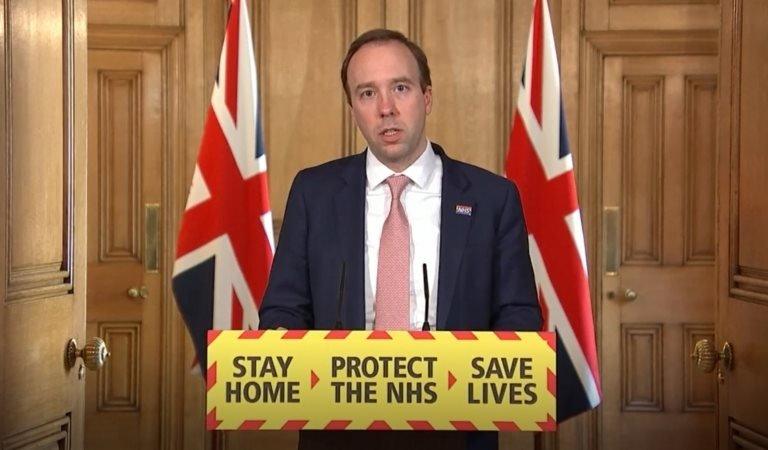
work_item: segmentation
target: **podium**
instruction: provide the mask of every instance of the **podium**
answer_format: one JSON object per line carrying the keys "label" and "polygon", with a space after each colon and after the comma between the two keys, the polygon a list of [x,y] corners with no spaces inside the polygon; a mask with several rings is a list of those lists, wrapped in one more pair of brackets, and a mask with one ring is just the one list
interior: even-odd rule
{"label": "podium", "polygon": [[[350,438],[364,431],[432,431],[430,440],[445,438],[448,450],[452,432],[483,431],[555,431],[556,396],[555,337],[553,332],[528,332],[288,330],[213,330],[208,333],[207,404],[207,429],[213,430],[304,430],[347,431]],[[414,443],[412,435],[404,441]]]}

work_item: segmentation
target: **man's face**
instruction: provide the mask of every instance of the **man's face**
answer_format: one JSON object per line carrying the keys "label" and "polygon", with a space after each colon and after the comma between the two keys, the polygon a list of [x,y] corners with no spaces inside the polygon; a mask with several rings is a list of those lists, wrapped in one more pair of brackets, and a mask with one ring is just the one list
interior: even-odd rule
{"label": "man's face", "polygon": [[396,41],[366,43],[354,55],[349,62],[347,76],[351,107],[354,119],[374,155],[389,168],[397,172],[401,172],[417,159],[426,147],[426,139],[424,131],[426,117],[431,110],[432,94],[428,85],[423,93],[420,86],[419,68],[414,57],[405,45]]}

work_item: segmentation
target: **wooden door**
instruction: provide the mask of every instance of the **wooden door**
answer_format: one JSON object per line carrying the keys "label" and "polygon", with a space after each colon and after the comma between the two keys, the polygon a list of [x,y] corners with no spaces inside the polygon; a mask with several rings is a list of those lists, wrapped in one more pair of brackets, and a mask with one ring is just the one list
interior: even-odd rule
{"label": "wooden door", "polygon": [[719,223],[718,286],[718,320],[716,349],[721,350],[726,341],[733,347],[733,366],[729,369],[720,366],[719,415],[719,449],[768,449],[768,306],[768,246],[765,239],[768,226],[768,156],[766,149],[766,131],[768,127],[768,89],[768,66],[765,59],[768,54],[768,3],[762,0],[722,1],[722,52],[720,74],[722,85],[719,131],[718,185]]}
{"label": "wooden door", "polygon": [[0,157],[0,268],[4,280],[0,284],[0,447],[4,449],[31,448],[80,449],[83,437],[83,378],[87,375],[80,359],[70,370],[64,365],[64,353],[69,338],[75,338],[80,347],[85,342],[85,201],[86,126],[85,81],[86,69],[85,0],[13,0],[0,3],[0,50],[4,62],[0,70],[2,105],[0,124],[3,148]]}
{"label": "wooden door", "polygon": [[603,255],[602,302],[602,371],[604,378],[603,429],[604,449],[693,448],[700,450],[715,448],[714,409],[716,388],[712,377],[695,371],[689,357],[694,341],[714,335],[715,273],[715,168],[717,56],[625,56],[607,57],[604,64],[602,154]]}
{"label": "wooden door", "polygon": [[163,109],[161,90],[162,57],[159,51],[89,49],[88,58],[88,116],[90,156],[88,166],[88,289],[87,327],[89,334],[103,337],[112,354],[110,361],[98,377],[91,377],[86,384],[86,434],[85,445],[87,449],[154,449],[160,446],[161,359],[163,355],[161,333],[161,315],[164,298],[160,269],[162,249],[161,172]]}

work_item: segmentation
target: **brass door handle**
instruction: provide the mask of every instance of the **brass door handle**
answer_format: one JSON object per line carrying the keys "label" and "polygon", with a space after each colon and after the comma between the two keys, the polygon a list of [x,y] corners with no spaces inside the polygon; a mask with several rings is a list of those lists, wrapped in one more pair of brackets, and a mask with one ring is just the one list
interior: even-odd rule
{"label": "brass door handle", "polygon": [[635,301],[638,297],[637,292],[629,288],[624,289],[620,288],[615,292],[611,291],[606,294],[609,299],[614,299],[618,297],[630,301]]}
{"label": "brass door handle", "polygon": [[733,352],[732,345],[726,341],[721,352],[717,351],[713,343],[708,339],[703,339],[696,343],[691,357],[695,362],[697,367],[702,371],[706,373],[712,372],[719,361],[725,370],[730,370],[733,363]]}
{"label": "brass door handle", "polygon": [[130,287],[127,291],[127,295],[132,299],[137,299],[139,298],[144,299],[148,299],[148,289],[145,285],[140,287]]}
{"label": "brass door handle", "polygon": [[82,349],[78,349],[76,340],[73,338],[68,341],[65,353],[65,366],[68,370],[74,366],[78,357],[82,358],[85,367],[91,370],[98,370],[102,368],[110,354],[104,341],[98,337],[92,337]]}

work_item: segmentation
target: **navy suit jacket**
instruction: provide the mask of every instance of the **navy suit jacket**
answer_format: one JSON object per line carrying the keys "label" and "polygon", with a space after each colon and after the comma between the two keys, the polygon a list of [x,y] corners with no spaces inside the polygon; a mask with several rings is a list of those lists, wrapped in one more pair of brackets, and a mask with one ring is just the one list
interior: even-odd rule
{"label": "navy suit jacket", "polygon": [[[437,328],[443,330],[540,330],[541,318],[528,250],[528,240],[518,193],[514,184],[506,179],[474,166],[450,159],[438,145],[432,144],[443,163],[437,314]],[[361,153],[298,172],[291,189],[269,282],[260,312],[260,328],[317,329],[332,329],[336,323],[342,262],[347,266],[346,286],[340,320],[344,329],[365,329],[364,266],[366,155]],[[457,214],[456,205],[471,206],[471,215]]]}
{"label": "navy suit jacket", "polygon": [[[296,176],[289,195],[283,223],[268,285],[260,312],[260,328],[317,329],[332,329],[339,318],[344,329],[365,329],[364,259],[366,172],[366,154],[362,153],[303,170]],[[541,316],[528,249],[527,234],[518,192],[512,182],[485,170],[449,158],[439,145],[432,143],[443,164],[437,311],[437,330],[541,330]],[[495,433],[468,433],[467,443],[470,448],[496,448]],[[346,267],[346,286],[344,300],[339,314],[339,290],[342,262]],[[471,207],[471,215],[457,213],[457,205]],[[481,445],[477,439],[482,435],[494,437]]]}

